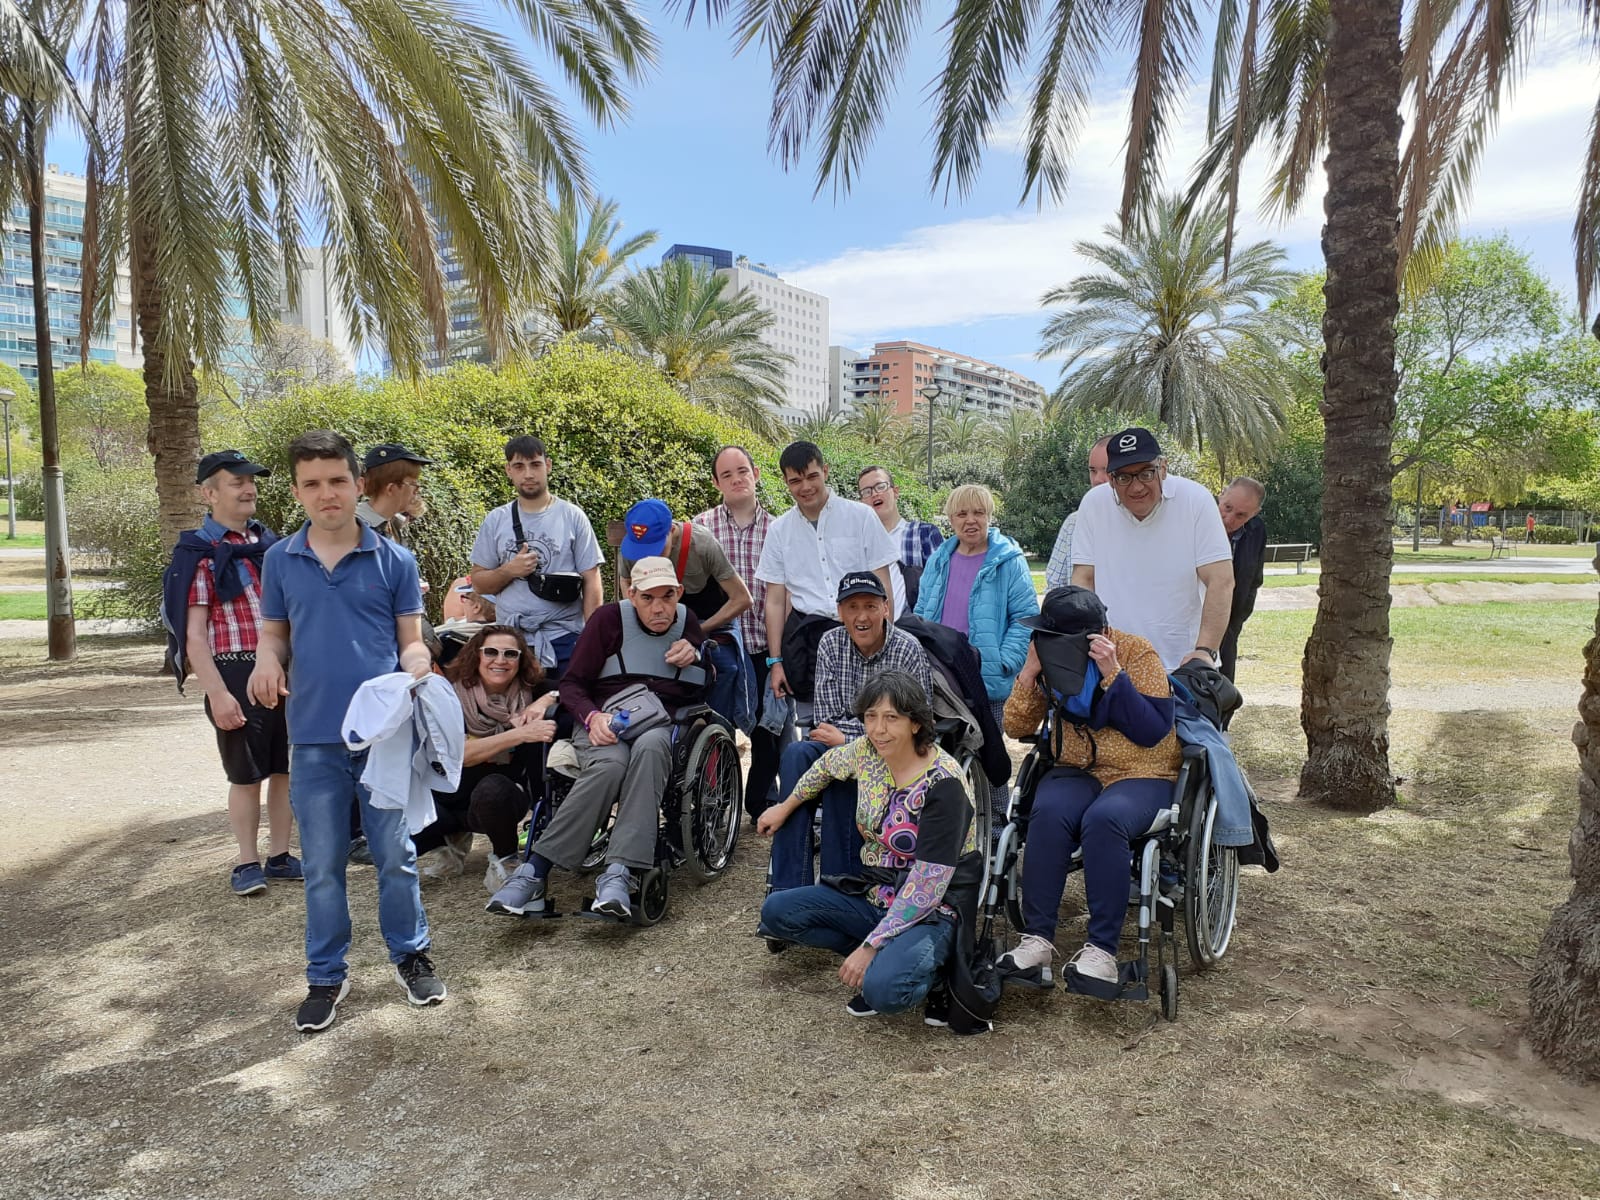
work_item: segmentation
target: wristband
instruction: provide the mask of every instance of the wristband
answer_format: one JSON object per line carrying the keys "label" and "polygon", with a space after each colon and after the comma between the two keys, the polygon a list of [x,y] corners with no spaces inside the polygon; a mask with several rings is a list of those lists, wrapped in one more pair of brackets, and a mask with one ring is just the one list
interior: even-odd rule
{"label": "wristband", "polygon": [[767,657],[765,661],[768,668],[781,664],[783,660],[781,656],[776,657]]}

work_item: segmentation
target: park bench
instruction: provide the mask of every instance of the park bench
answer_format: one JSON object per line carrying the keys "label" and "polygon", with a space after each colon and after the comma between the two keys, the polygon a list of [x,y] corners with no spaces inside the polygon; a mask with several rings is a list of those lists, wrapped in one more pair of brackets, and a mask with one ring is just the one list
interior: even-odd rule
{"label": "park bench", "polygon": [[1498,557],[1516,556],[1518,544],[1503,537],[1496,536],[1491,539],[1491,560]]}
{"label": "park bench", "polygon": [[1274,563],[1283,562],[1294,562],[1296,566],[1296,574],[1302,574],[1305,566],[1314,552],[1315,546],[1309,543],[1270,543],[1265,546],[1265,561]]}

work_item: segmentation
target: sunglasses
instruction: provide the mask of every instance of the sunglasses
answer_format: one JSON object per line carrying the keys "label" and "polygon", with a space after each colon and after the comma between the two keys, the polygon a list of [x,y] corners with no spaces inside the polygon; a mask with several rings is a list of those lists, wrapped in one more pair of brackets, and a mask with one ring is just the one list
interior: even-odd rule
{"label": "sunglasses", "polygon": [[517,660],[521,655],[521,649],[504,649],[496,647],[485,646],[480,648],[480,653],[484,658],[495,659],[501,658],[511,661]]}

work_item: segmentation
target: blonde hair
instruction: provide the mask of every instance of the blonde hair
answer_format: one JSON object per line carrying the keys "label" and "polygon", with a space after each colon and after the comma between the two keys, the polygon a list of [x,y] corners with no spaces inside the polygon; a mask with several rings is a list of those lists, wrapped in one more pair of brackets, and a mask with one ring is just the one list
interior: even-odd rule
{"label": "blonde hair", "polygon": [[967,483],[956,487],[947,498],[943,511],[946,518],[953,521],[957,512],[963,509],[981,508],[985,515],[992,519],[995,512],[995,499],[989,488],[981,484]]}

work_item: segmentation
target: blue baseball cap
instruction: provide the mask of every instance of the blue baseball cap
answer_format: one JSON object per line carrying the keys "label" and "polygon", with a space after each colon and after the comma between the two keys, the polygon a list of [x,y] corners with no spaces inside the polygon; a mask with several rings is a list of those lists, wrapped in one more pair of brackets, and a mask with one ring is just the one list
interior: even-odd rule
{"label": "blue baseball cap", "polygon": [[673,519],[670,507],[664,502],[655,498],[646,498],[635,503],[624,516],[625,533],[619,551],[623,557],[634,560],[663,555],[671,530]]}

